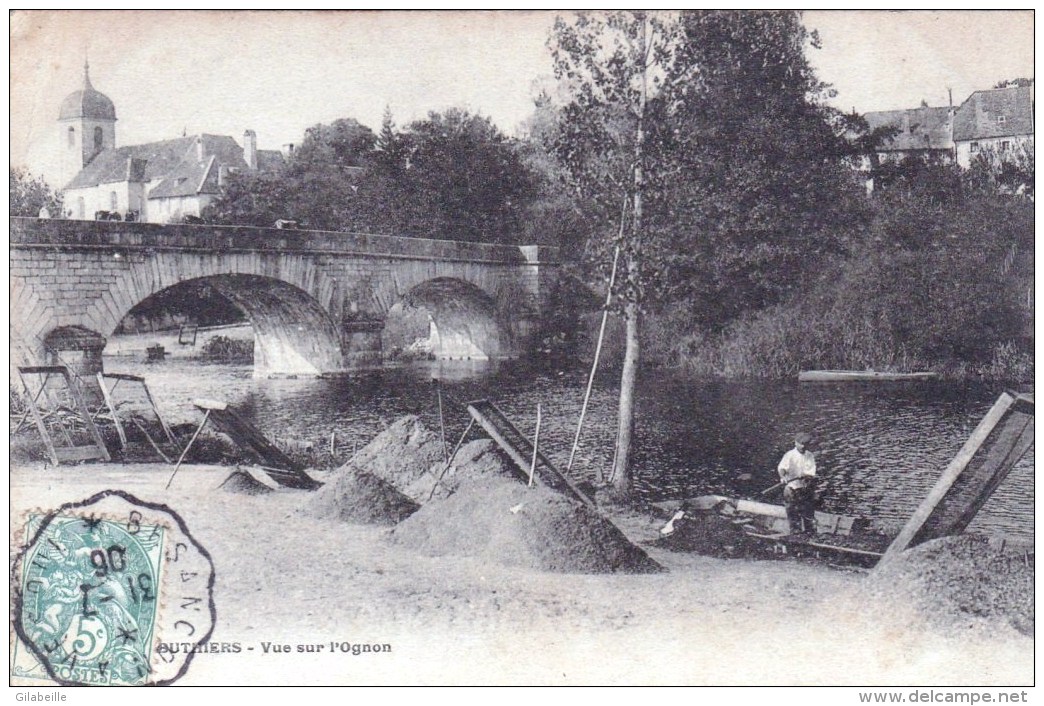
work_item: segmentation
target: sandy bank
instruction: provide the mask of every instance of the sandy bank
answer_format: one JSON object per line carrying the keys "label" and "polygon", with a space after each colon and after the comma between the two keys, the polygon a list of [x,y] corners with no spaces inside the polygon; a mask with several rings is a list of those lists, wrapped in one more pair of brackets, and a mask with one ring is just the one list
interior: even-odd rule
{"label": "sandy bank", "polygon": [[[668,572],[642,575],[587,575],[543,573],[453,556],[429,557],[388,541],[386,528],[312,517],[300,511],[310,498],[298,490],[246,496],[216,489],[233,469],[213,466],[183,466],[169,491],[164,489],[170,466],[99,464],[74,467],[23,465],[11,469],[13,521],[32,508],[46,509],[109,488],[120,488],[149,501],[166,503],[182,515],[195,537],[211,551],[216,567],[217,642],[239,643],[241,652],[198,654],[182,684],[467,683],[605,684],[1030,684],[1033,680],[1033,640],[998,622],[971,619],[943,628],[903,605],[873,603],[860,588],[864,575],[796,561],[758,562],[714,559],[642,546]],[[655,537],[656,522],[636,516],[614,518],[631,540],[642,543]],[[330,642],[391,644],[391,653],[352,655],[327,651]],[[321,653],[263,654],[263,642],[327,645]]]}

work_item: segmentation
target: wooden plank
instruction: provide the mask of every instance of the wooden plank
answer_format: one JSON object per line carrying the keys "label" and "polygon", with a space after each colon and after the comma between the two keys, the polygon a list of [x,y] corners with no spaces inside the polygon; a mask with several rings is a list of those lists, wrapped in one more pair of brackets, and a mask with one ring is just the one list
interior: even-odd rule
{"label": "wooden plank", "polygon": [[34,397],[24,374],[35,372],[34,370],[19,367],[18,371],[26,393],[26,398],[29,406],[29,410],[51,458],[53,464],[57,466],[60,462],[58,458],[53,440],[40,413],[37,403],[37,398],[43,391],[43,387],[46,383],[46,376],[40,389]]}
{"label": "wooden plank", "polygon": [[120,441],[121,449],[125,452],[127,449],[128,443],[126,435],[118,415],[103,373],[99,372],[97,375],[98,382],[102,393],[105,404],[108,409],[116,429]]}
{"label": "wooden plank", "polygon": [[101,377],[118,381],[127,381],[144,383],[144,378],[140,376],[121,373],[98,373]]}
{"label": "wooden plank", "polygon": [[468,409],[472,416],[511,459],[516,466],[515,470],[520,479],[524,481],[528,481],[528,474],[525,472],[526,464],[525,460],[513,444],[509,443],[500,432],[497,426],[490,421],[485,415],[469,405]]}
{"label": "wooden plank", "polygon": [[66,368],[63,366],[21,366],[18,368],[21,373],[30,374],[62,374],[66,373]]}
{"label": "wooden plank", "polygon": [[109,460],[106,453],[104,456],[95,445],[87,445],[85,446],[59,447],[55,449],[55,455],[58,462],[65,462],[100,459]]}
{"label": "wooden plank", "polygon": [[140,381],[145,393],[146,397],[164,432],[169,442],[176,448],[178,448],[177,440],[161,414],[158,406],[155,402],[147,385],[143,378]]}
{"label": "wooden plank", "polygon": [[111,459],[104,441],[94,421],[89,412],[85,403],[69,373],[68,369],[63,369],[63,377],[73,399],[80,416],[92,437],[100,453],[99,458],[107,461]]}
{"label": "wooden plank", "polygon": [[808,371],[799,371],[798,381],[897,381],[934,379],[938,377],[937,373],[930,372],[897,373],[869,371],[834,370],[812,370]]}
{"label": "wooden plank", "polygon": [[885,565],[904,550],[908,548],[937,507],[942,501],[983,444],[1005,416],[1016,398],[1008,393],[1003,393],[977,426],[961,449],[944,470],[940,478],[929,492],[888,548],[878,566]]}
{"label": "wooden plank", "polygon": [[964,531],[1017,463],[1033,445],[1034,440],[1033,417],[1020,412],[1010,412],[999,425],[998,433],[991,435],[992,444],[987,442],[986,458],[980,465],[964,472],[915,537],[910,545],[915,545],[936,537],[953,535]]}
{"label": "wooden plank", "polygon": [[311,477],[304,471],[289,471],[282,469],[266,467],[266,466],[255,465],[250,467],[266,474],[273,481],[280,486],[296,489],[313,490],[323,486],[323,483]]}
{"label": "wooden plank", "polygon": [[206,411],[215,426],[241,447],[254,453],[262,462],[256,466],[265,470],[276,482],[285,487],[310,490],[320,488],[322,484],[305,473],[302,465],[295,462],[270,441],[254,426],[237,415],[226,403],[210,400],[194,400],[193,404]]}
{"label": "wooden plank", "polygon": [[228,408],[228,404],[225,402],[214,400],[199,398],[192,400],[192,404],[197,407],[204,410],[210,409],[211,410],[224,410]]}
{"label": "wooden plank", "polygon": [[537,477],[543,484],[573,497],[591,508],[595,507],[594,502],[582,492],[541,453],[533,447],[532,443],[521,433],[493,403],[487,400],[478,400],[468,404],[469,413],[505,451],[516,465],[521,481],[528,483],[531,463],[526,457],[535,455],[539,462],[537,469]]}

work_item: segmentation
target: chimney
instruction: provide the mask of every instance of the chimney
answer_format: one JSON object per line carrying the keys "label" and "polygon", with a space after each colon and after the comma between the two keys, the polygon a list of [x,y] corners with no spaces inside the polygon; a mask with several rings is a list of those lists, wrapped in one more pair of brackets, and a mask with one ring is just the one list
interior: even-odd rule
{"label": "chimney", "polygon": [[289,160],[293,156],[294,150],[294,143],[287,143],[282,146],[282,151],[284,158]]}
{"label": "chimney", "polygon": [[244,132],[244,159],[249,169],[256,170],[258,166],[257,159],[257,143],[256,133],[249,129]]}
{"label": "chimney", "polygon": [[195,145],[197,161],[201,163],[205,161],[205,152],[203,140],[201,135],[196,137]]}

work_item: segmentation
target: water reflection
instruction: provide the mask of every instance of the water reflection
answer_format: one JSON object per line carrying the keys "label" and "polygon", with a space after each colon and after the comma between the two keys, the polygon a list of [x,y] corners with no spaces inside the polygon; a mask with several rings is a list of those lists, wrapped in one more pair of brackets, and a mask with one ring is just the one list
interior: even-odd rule
{"label": "water reflection", "polygon": [[[899,525],[908,517],[999,394],[1000,389],[938,381],[851,383],[692,381],[659,371],[647,371],[642,376],[637,403],[638,422],[634,460],[639,491],[650,500],[718,493],[779,502],[779,496],[760,493],[777,481],[774,467],[799,429],[814,434],[825,509],[871,517],[885,525]],[[200,414],[190,405],[193,397],[217,397],[230,402],[268,434],[322,443],[336,432],[340,461],[403,413],[415,413],[436,430],[439,422],[434,379],[440,380],[447,438],[455,442],[468,423],[465,402],[486,397],[496,402],[526,435],[534,432],[536,404],[542,403],[541,450],[563,470],[567,464],[586,383],[584,370],[535,370],[519,362],[434,361],[331,378],[254,380],[249,366],[217,366],[178,361],[149,366],[122,358],[106,359],[106,371],[144,374],[162,406],[175,418],[199,420]],[[608,373],[597,379],[573,473],[591,480],[609,471],[613,460],[618,381]],[[1033,530],[1033,453],[1031,449],[985,507],[971,527],[1031,539]]]}

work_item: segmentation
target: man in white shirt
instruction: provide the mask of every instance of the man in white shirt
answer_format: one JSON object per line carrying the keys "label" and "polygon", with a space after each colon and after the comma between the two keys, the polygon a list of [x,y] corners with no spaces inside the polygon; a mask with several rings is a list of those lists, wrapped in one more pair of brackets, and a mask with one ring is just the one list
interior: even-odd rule
{"label": "man in white shirt", "polygon": [[807,433],[800,433],[795,436],[795,447],[785,454],[778,465],[778,471],[781,481],[784,485],[784,500],[791,533],[815,532],[815,494],[816,468],[815,457],[807,448],[812,439]]}

